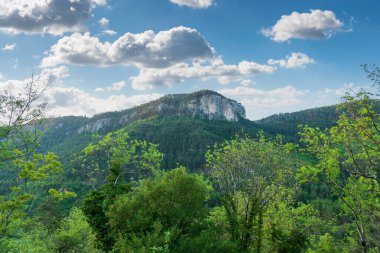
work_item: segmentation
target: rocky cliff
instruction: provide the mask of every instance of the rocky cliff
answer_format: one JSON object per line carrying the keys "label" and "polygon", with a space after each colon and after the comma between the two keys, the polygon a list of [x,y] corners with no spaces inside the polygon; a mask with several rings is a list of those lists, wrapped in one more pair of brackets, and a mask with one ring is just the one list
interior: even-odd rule
{"label": "rocky cliff", "polygon": [[156,116],[197,116],[211,120],[224,120],[236,122],[245,117],[245,109],[241,104],[233,100],[227,98],[215,92],[207,90],[204,90],[189,94],[183,94],[167,95],[155,101],[124,111],[124,114],[122,118],[124,124],[135,120],[148,118]]}
{"label": "rocky cliff", "polygon": [[[107,130],[114,129],[118,129],[130,124],[138,120],[144,120],[158,117],[177,116],[195,116],[211,120],[224,120],[232,122],[237,122],[246,117],[244,107],[239,103],[233,100],[227,98],[216,92],[207,90],[200,91],[188,94],[175,94],[167,95],[157,100],[132,108],[121,111],[98,114],[91,118],[79,117],[64,117],[51,120],[48,128],[61,128],[62,131],[65,131],[66,125],[71,124],[69,135],[75,133],[95,132],[107,128]],[[75,119],[75,124],[73,125],[70,122]]]}

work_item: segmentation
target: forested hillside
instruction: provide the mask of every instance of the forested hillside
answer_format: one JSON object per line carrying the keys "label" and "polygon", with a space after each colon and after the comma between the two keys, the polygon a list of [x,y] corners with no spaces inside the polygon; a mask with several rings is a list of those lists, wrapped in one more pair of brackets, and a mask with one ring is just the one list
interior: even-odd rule
{"label": "forested hillside", "polygon": [[286,113],[273,115],[268,117],[261,120],[255,121],[258,126],[266,132],[274,135],[279,134],[285,137],[289,141],[296,142],[300,139],[298,135],[301,125],[307,125],[313,127],[318,127],[322,129],[329,128],[333,126],[337,123],[339,116],[336,106],[327,106],[325,107],[315,108],[292,113]]}
{"label": "forested hillside", "polygon": [[[380,117],[377,97],[364,91],[348,97],[339,105],[274,116],[255,122],[244,119],[244,111],[238,103],[208,91],[178,96],[170,96],[135,109],[98,115],[93,118],[79,117],[66,117],[46,120],[43,116],[47,105],[38,103],[39,94],[30,83],[25,96],[0,95],[2,125],[0,129],[0,252],[185,252],[248,252],[378,252],[380,248],[380,170]],[[149,110],[163,104],[176,104],[173,108],[167,107],[165,113]],[[375,78],[374,85],[378,90],[380,71],[376,68],[370,72]],[[130,114],[128,122],[119,120]],[[142,116],[135,111],[144,112]]]}
{"label": "forested hillside", "polygon": [[[219,118],[214,118],[212,114],[190,112],[180,108],[186,108],[190,100],[194,106],[194,101],[200,101],[204,95],[225,98],[214,91],[202,91],[191,94],[171,95],[138,107],[118,112],[113,112],[96,115],[92,118],[80,117],[65,117],[48,119],[43,125],[42,132],[41,149],[44,153],[49,150],[61,155],[68,155],[78,152],[90,143],[95,132],[101,135],[125,128],[132,138],[143,140],[158,144],[158,149],[165,155],[161,164],[162,169],[174,169],[178,164],[186,166],[189,170],[198,170],[204,168],[205,162],[204,154],[210,146],[240,136],[255,136],[261,131],[271,136],[281,135],[286,141],[298,143],[300,138],[298,133],[301,125],[306,125],[323,129],[336,125],[339,114],[335,106],[316,108],[298,112],[276,115],[257,121],[252,121],[243,118],[244,114],[239,112],[240,119],[236,121],[231,121]],[[157,111],[151,108],[159,107],[163,102],[167,108],[165,112]],[[130,118],[127,122],[122,119]],[[219,115],[224,114],[220,110]],[[135,115],[131,119],[129,115]]]}

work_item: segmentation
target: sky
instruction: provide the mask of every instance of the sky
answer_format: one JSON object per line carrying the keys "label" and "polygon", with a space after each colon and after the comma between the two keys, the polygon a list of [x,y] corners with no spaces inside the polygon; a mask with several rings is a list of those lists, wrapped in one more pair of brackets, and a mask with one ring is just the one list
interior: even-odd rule
{"label": "sky", "polygon": [[204,89],[214,90],[241,103],[245,108],[249,119],[255,120],[277,113],[290,112],[338,103],[345,91],[369,87],[370,83],[361,67],[362,64],[380,64],[380,1],[374,0],[141,0],[0,0],[0,92],[7,90],[17,94],[25,83],[35,79],[40,87],[49,86],[42,97],[50,106],[49,114],[55,116],[72,115],[91,116],[98,113],[126,109],[158,98],[167,94],[188,93]]}

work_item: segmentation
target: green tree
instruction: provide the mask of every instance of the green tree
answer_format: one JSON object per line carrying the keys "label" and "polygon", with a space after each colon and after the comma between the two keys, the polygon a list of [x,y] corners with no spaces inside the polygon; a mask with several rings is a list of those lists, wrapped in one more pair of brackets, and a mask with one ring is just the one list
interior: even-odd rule
{"label": "green tree", "polygon": [[103,137],[98,136],[98,141],[94,144],[88,145],[83,151],[84,156],[82,158],[84,163],[82,167],[90,171],[99,170],[99,168],[107,174],[107,182],[114,185],[121,184],[132,180],[146,177],[151,175],[159,169],[159,165],[163,156],[157,149],[157,145],[152,144],[144,141],[130,139],[129,134],[122,129],[108,134]]}
{"label": "green tree", "polygon": [[[304,167],[302,173],[303,177],[308,180],[322,178],[326,180],[335,196],[339,201],[341,211],[346,218],[346,222],[354,228],[352,235],[347,235],[349,241],[349,236],[356,236],[362,252],[379,249],[379,227],[375,225],[380,220],[380,193],[379,189],[380,163],[380,117],[377,97],[378,95],[363,90],[357,93],[347,93],[338,109],[341,113],[337,125],[325,131],[316,128],[304,127],[301,135],[307,151],[313,153],[317,159],[317,165]],[[379,68],[365,65],[364,68],[369,78],[374,81],[374,88],[380,90],[379,82],[380,72]]]}
{"label": "green tree", "polygon": [[[209,197],[211,186],[202,176],[194,174],[188,174],[184,168],[178,168],[171,171],[166,172],[151,179],[147,179],[141,180],[138,187],[129,193],[119,196],[114,204],[109,207],[107,214],[112,228],[120,237],[116,245],[120,248],[124,248],[125,252],[149,252],[150,249],[160,247],[165,248],[168,243],[171,252],[199,252],[199,247],[197,251],[193,251],[182,249],[181,243],[185,241],[198,236],[202,222],[207,218],[208,210],[206,202]],[[169,242],[167,236],[170,232]]]}
{"label": "green tree", "polygon": [[115,242],[115,238],[109,225],[109,220],[105,213],[110,202],[108,198],[105,190],[94,190],[87,194],[84,200],[82,210],[87,219],[87,220],[90,225],[96,236],[96,247],[105,251],[111,251],[113,246]]}
{"label": "green tree", "polygon": [[[236,139],[221,145],[216,145],[213,150],[208,151],[207,156],[207,165],[214,180],[219,193],[221,194],[221,204],[224,208],[229,230],[232,240],[238,244],[242,252],[247,252],[251,250],[255,252],[263,252],[266,243],[264,239],[266,237],[265,233],[266,221],[272,220],[267,218],[266,213],[273,208],[279,203],[285,203],[289,195],[285,182],[289,185],[292,185],[292,177],[294,181],[293,173],[296,167],[295,161],[284,147],[276,142],[267,140],[261,135],[258,140],[248,138],[242,139]],[[282,234],[273,244],[279,243],[282,241],[286,241]]]}
{"label": "green tree", "polygon": [[90,226],[87,222],[81,210],[74,207],[70,212],[69,216],[62,220],[60,227],[56,231],[53,237],[53,246],[54,252],[61,252],[59,253],[68,252],[75,252],[79,253],[86,252],[90,253],[99,252],[95,247],[95,240],[96,238]]}
{"label": "green tree", "polygon": [[162,155],[157,149],[157,145],[152,144],[145,141],[132,140],[124,130],[119,130],[108,134],[98,140],[95,144],[91,144],[84,149],[82,157],[83,161],[81,168],[88,170],[92,170],[104,171],[103,174],[109,173],[96,183],[106,182],[100,189],[90,192],[86,197],[84,201],[83,211],[96,235],[99,242],[99,247],[107,251],[111,250],[115,240],[114,235],[110,229],[108,223],[108,217],[104,214],[108,208],[120,194],[124,194],[130,191],[133,185],[141,178],[151,176],[158,173]]}
{"label": "green tree", "polygon": [[38,79],[32,78],[17,95],[13,95],[11,90],[2,91],[0,97],[0,173],[5,187],[1,190],[2,194],[0,197],[0,245],[4,243],[9,236],[19,232],[23,219],[26,217],[30,202],[34,200],[34,196],[30,192],[30,188],[35,182],[43,180],[61,171],[61,165],[56,155],[52,153],[42,154],[37,154],[36,150],[39,144],[40,135],[37,127],[44,115],[46,104],[40,102],[41,97],[49,83],[49,79],[46,84]]}

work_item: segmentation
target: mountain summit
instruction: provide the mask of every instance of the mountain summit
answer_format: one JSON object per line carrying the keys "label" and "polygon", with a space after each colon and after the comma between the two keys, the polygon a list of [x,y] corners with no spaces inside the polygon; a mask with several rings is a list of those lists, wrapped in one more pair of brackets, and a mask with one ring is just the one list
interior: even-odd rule
{"label": "mountain summit", "polygon": [[165,169],[171,169],[181,164],[190,169],[198,169],[204,167],[205,159],[204,155],[210,146],[242,135],[254,136],[261,131],[273,136],[281,134],[289,141],[298,142],[298,123],[323,128],[334,125],[338,117],[335,106],[312,109],[300,112],[275,115],[259,121],[251,121],[245,118],[245,108],[237,102],[227,98],[216,92],[208,90],[203,90],[189,94],[183,94],[167,95],[145,104],[121,111],[102,113],[89,118],[85,117],[70,116],[48,119],[42,128],[43,134],[41,142],[45,152],[52,151],[61,155],[71,154],[78,152],[90,143],[94,132],[98,132],[102,135],[121,129],[125,129],[132,139],[145,140],[159,145],[159,150],[165,155],[161,166]]}
{"label": "mountain summit", "polygon": [[[241,104],[233,100],[227,98],[216,92],[208,90],[203,90],[188,94],[173,94],[167,95],[155,101],[136,107],[135,111],[139,111],[144,115],[145,113],[162,116],[198,116],[212,120],[224,120],[236,122],[240,119],[246,118],[245,109]],[[133,115],[127,113],[132,110],[126,110],[126,117],[133,117]]]}
{"label": "mountain summit", "polygon": [[242,119],[246,119],[245,109],[241,104],[233,100],[227,98],[216,92],[208,90],[202,90],[188,94],[173,94],[167,95],[161,98],[136,107],[116,112],[102,113],[88,119],[84,125],[78,129],[78,132],[95,132],[106,126],[125,126],[138,120],[150,119],[157,117],[180,116],[196,116],[211,120],[224,120],[233,122],[237,122]]}

